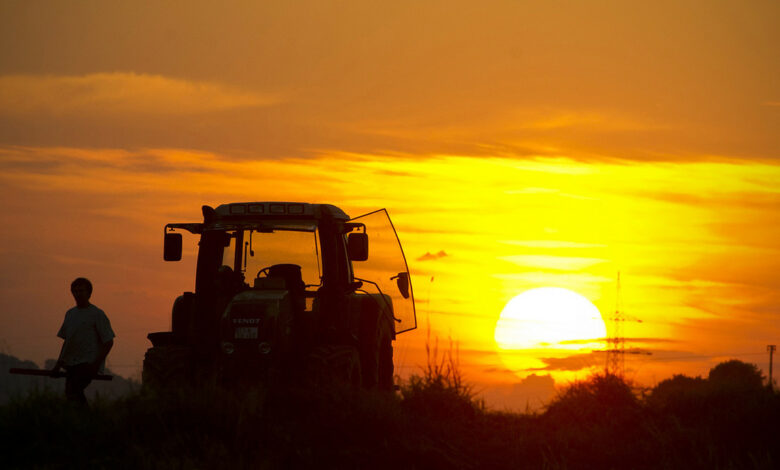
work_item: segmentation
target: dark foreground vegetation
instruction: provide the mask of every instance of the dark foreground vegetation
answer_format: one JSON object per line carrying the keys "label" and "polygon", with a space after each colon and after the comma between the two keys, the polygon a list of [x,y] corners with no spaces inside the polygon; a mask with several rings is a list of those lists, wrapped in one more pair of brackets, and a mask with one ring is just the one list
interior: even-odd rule
{"label": "dark foreground vegetation", "polygon": [[117,400],[94,400],[89,410],[75,409],[54,393],[38,392],[0,406],[0,437],[3,468],[367,468],[420,469],[497,468],[603,469],[612,468],[780,468],[780,440],[776,431],[780,418],[780,398],[763,386],[760,373],[753,365],[731,360],[714,368],[707,379],[678,376],[640,392],[617,376],[598,375],[564,389],[542,414],[514,414],[487,410],[462,381],[457,369],[444,364],[428,368],[422,375],[411,379],[396,396],[353,391],[335,386],[315,391],[303,389],[255,389],[238,396],[219,390],[182,391],[162,396],[140,390]]}

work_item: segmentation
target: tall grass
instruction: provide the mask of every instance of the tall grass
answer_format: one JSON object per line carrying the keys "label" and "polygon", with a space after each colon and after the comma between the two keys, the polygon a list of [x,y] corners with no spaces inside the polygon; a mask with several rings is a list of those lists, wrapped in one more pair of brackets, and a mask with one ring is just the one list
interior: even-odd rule
{"label": "tall grass", "polygon": [[[487,468],[607,469],[612,468],[777,468],[780,457],[780,444],[773,429],[780,420],[780,399],[764,388],[746,390],[706,379],[678,379],[670,385],[661,383],[644,398],[620,377],[600,375],[565,387],[541,414],[519,414],[489,411],[477,397],[459,369],[457,345],[450,340],[442,353],[437,341],[431,341],[426,366],[401,386],[400,393],[356,392],[349,387],[332,386],[326,389],[265,386],[237,392],[218,388],[181,390],[164,396],[138,390],[122,398],[93,400],[89,409],[74,408],[59,395],[38,391],[0,407],[0,440],[3,468],[391,468]],[[685,402],[705,403],[687,415]]]}
{"label": "tall grass", "polygon": [[438,336],[432,340],[429,329],[425,345],[426,355],[426,362],[421,375],[412,375],[401,388],[404,406],[411,412],[434,419],[473,419],[477,413],[484,412],[484,403],[477,398],[472,385],[465,381],[459,363],[459,352],[458,345],[449,337],[448,342],[448,348],[440,353]]}

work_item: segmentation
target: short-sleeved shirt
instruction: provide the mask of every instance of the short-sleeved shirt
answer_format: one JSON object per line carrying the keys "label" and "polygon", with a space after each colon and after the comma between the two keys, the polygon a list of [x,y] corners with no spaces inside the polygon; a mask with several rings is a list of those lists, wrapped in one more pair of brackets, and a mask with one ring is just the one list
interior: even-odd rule
{"label": "short-sleeved shirt", "polygon": [[[111,340],[115,337],[108,318],[100,308],[90,304],[86,308],[74,307],[67,311],[65,318],[57,336],[65,340],[62,358],[64,366],[70,366],[85,363],[92,363],[97,359],[101,345]],[[101,363],[100,369],[104,368]]]}

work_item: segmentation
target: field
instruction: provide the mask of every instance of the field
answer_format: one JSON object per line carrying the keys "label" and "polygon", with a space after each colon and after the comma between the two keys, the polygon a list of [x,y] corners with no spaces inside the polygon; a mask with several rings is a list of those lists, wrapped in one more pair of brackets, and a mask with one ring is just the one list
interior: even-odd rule
{"label": "field", "polygon": [[492,411],[476,400],[453,364],[435,364],[402,385],[400,392],[392,395],[351,390],[337,385],[315,390],[304,388],[257,388],[239,395],[221,390],[184,390],[160,396],[141,389],[119,399],[93,399],[90,409],[77,409],[52,392],[38,392],[16,398],[0,407],[0,433],[4,468],[398,468],[410,469],[531,468],[565,469],[652,468],[776,468],[780,463],[780,440],[774,430],[780,419],[780,397],[762,385],[760,372],[753,365],[731,360],[714,368],[706,379],[676,376],[649,390],[639,390],[614,375],[597,375],[562,390],[543,412],[519,414]]}

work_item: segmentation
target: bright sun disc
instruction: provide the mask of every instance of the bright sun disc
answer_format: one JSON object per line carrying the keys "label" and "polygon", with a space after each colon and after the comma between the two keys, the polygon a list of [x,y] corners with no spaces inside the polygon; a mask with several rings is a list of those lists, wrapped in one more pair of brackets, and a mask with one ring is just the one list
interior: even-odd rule
{"label": "bright sun disc", "polygon": [[495,340],[501,350],[527,350],[550,349],[578,350],[603,348],[603,340],[606,336],[605,324],[597,307],[586,298],[567,289],[552,287],[543,287],[529,290],[517,295],[508,302],[501,313],[495,329]]}

